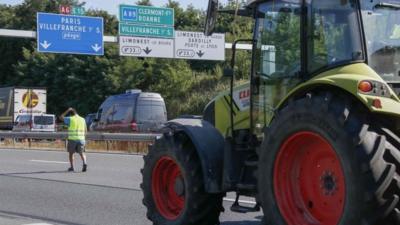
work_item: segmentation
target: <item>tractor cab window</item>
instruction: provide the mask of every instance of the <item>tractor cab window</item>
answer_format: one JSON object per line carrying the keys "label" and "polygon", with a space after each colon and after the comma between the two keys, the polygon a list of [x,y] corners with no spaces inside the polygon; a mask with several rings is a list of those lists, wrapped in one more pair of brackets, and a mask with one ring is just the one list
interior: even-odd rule
{"label": "tractor cab window", "polygon": [[368,58],[368,62],[371,68],[375,70],[383,79],[389,82],[400,82],[400,5],[400,0],[394,0],[380,1],[372,0],[370,1],[362,1],[361,5],[367,49]]}
{"label": "tractor cab window", "polygon": [[255,59],[255,70],[254,79],[252,83],[252,124],[253,132],[262,138],[262,131],[265,126],[271,120],[275,108],[278,104],[297,82],[298,75],[301,69],[301,8],[301,0],[277,0],[263,3],[258,6],[258,11],[255,35],[257,40],[256,49],[254,53]]}
{"label": "tractor cab window", "polygon": [[259,6],[258,19],[258,34],[257,52],[259,61],[258,64],[258,73],[263,79],[286,77],[295,75],[296,73],[300,71],[301,59],[300,48],[301,50],[300,39],[300,29],[301,17],[300,10],[301,8],[300,1],[286,0],[279,0],[271,2],[265,3]]}
{"label": "tractor cab window", "polygon": [[313,73],[321,69],[349,62],[350,61],[358,61],[363,59],[359,21],[357,13],[357,2],[354,0],[308,0],[309,9],[309,15],[311,21],[308,33],[308,69],[309,73]]}

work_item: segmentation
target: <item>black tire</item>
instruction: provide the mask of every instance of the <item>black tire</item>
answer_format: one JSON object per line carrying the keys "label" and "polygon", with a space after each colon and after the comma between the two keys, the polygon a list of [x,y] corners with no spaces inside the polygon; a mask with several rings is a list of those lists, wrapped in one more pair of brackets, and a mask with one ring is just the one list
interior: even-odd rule
{"label": "black tire", "polygon": [[[145,164],[142,171],[143,181],[141,188],[144,194],[143,204],[147,207],[147,218],[152,221],[154,225],[215,225],[219,224],[219,216],[223,208],[222,203],[223,195],[219,194],[210,194],[205,192],[201,164],[195,149],[188,138],[183,133],[172,135],[165,135],[156,141],[154,145],[150,146],[148,155],[144,157]],[[173,160],[180,168],[184,182],[184,207],[178,217],[173,219],[167,219],[157,207],[152,190],[152,175],[158,161],[164,157],[168,157]]]}
{"label": "black tire", "polygon": [[[400,139],[394,134],[373,121],[366,110],[362,106],[351,100],[343,94],[325,92],[312,95],[308,94],[302,98],[290,102],[281,110],[277,113],[268,130],[266,130],[264,142],[260,151],[259,176],[259,185],[260,199],[264,214],[264,224],[269,225],[303,225],[301,224],[290,224],[284,217],[278,205],[276,194],[280,190],[274,190],[274,167],[283,143],[296,132],[307,131],[314,132],[326,139],[333,148],[339,159],[345,179],[345,200],[343,204],[344,208],[337,225],[400,225],[400,205],[399,201],[400,189]],[[320,222],[321,225],[325,225],[327,222]]]}

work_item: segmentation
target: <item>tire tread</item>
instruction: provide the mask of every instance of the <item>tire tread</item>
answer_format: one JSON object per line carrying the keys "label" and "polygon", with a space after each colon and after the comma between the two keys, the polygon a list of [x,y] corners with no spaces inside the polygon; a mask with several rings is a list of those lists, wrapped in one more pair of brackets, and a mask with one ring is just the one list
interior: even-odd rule
{"label": "tire tread", "polygon": [[[338,134],[338,138],[345,138],[353,147],[354,151],[349,153],[355,160],[355,165],[359,168],[360,180],[364,185],[362,188],[364,202],[358,202],[360,215],[364,216],[357,219],[351,218],[352,221],[358,220],[357,224],[344,224],[348,225],[400,225],[400,138],[390,130],[370,118],[369,112],[360,104],[356,101],[352,101],[345,93],[326,91],[321,91],[310,94],[306,94],[302,97],[290,101],[282,109],[278,110],[271,124],[268,128],[269,133],[265,133],[265,141],[260,152],[260,160],[266,160],[270,155],[266,149],[269,149],[270,145],[280,139],[274,134],[280,129],[281,123],[290,119],[292,114],[297,116],[306,114],[315,115],[324,115],[326,120],[333,121],[338,124],[343,132]],[[264,220],[266,224],[280,225],[283,224],[281,215],[274,215],[272,219],[265,217]],[[269,198],[274,194],[261,194],[263,205],[268,204],[275,204],[275,200]],[[265,181],[271,178],[259,178],[259,189],[271,183]],[[263,165],[263,161],[260,161],[259,168],[272,168],[269,166]],[[270,214],[274,212],[273,209],[264,210],[264,214]],[[270,208],[269,205],[264,208]]]}
{"label": "tire tread", "polygon": [[[141,188],[144,194],[143,203],[147,210],[147,218],[152,221],[154,225],[214,225],[219,224],[219,216],[222,210],[222,194],[209,194],[205,192],[201,165],[195,149],[186,136],[180,132],[173,135],[170,134],[164,135],[159,139],[157,139],[144,161],[143,176],[143,184]],[[176,220],[172,221],[168,220],[160,215],[156,208],[151,191],[151,176],[153,167],[161,155],[167,155],[175,158],[183,171],[184,174],[189,174],[185,178],[188,185],[187,189],[186,198],[189,198],[181,215]]]}

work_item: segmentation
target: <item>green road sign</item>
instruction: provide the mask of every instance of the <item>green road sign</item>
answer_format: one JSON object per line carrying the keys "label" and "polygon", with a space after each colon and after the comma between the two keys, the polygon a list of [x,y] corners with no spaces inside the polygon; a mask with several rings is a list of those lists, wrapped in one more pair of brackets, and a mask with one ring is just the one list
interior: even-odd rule
{"label": "green road sign", "polygon": [[135,24],[121,23],[119,25],[119,35],[132,36],[155,37],[162,38],[174,38],[174,28],[172,27],[147,26],[145,25]]}
{"label": "green road sign", "polygon": [[144,24],[150,25],[165,26],[174,26],[174,9],[170,8],[161,8],[145,6],[140,6],[120,5],[120,22],[124,22]]}
{"label": "green road sign", "polygon": [[71,14],[74,15],[85,15],[85,9],[82,7],[77,7],[73,6],[72,8],[71,6]]}

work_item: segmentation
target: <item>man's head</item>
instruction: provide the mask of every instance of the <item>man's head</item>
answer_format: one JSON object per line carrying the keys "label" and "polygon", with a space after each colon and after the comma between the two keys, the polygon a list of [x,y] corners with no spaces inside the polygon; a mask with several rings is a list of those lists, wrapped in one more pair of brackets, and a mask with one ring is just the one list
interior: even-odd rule
{"label": "man's head", "polygon": [[69,108],[71,109],[69,111],[71,116],[73,116],[78,115],[77,111],[73,108]]}

